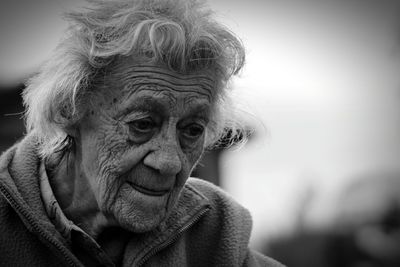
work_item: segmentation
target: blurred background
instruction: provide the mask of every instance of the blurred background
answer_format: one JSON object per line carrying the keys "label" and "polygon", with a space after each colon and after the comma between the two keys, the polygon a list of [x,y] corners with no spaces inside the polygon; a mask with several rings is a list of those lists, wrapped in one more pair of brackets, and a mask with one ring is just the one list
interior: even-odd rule
{"label": "blurred background", "polygon": [[[251,211],[254,222],[251,246],[291,266],[400,266],[400,48],[400,1],[346,0],[213,0],[209,2],[217,13],[217,17],[242,39],[247,49],[247,63],[243,72],[231,85],[233,94],[240,107],[247,112],[247,127],[255,130],[248,143],[242,147],[208,152],[195,174],[220,185]],[[1,0],[0,8],[0,151],[4,150],[24,135],[20,94],[26,79],[36,72],[42,61],[49,56],[66,26],[60,15],[64,10],[83,4],[76,0]]]}

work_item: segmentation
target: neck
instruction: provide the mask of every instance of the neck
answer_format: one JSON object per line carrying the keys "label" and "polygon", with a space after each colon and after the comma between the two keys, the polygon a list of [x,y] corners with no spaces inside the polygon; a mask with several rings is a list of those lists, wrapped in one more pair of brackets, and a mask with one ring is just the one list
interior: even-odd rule
{"label": "neck", "polygon": [[106,217],[100,210],[94,193],[80,163],[79,157],[74,152],[68,151],[67,152],[57,153],[50,157],[46,162],[46,167],[48,174],[51,187],[58,202],[66,217],[72,221],[95,239],[103,232],[105,228],[115,225],[112,220]]}

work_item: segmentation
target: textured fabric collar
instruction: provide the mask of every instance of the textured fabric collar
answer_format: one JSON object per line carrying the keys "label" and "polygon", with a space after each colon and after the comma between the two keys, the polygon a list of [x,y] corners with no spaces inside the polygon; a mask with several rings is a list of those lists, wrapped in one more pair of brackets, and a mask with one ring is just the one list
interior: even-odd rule
{"label": "textured fabric collar", "polygon": [[39,171],[40,191],[43,202],[44,207],[49,218],[57,230],[70,244],[71,242],[71,235],[72,231],[76,231],[81,235],[85,236],[85,239],[95,243],[95,246],[99,247],[96,241],[89,235],[72,221],[68,219],[62,210],[58,202],[53,193],[45,167],[45,163],[41,162]]}
{"label": "textured fabric collar", "polygon": [[50,220],[65,239],[69,242],[71,241],[71,231],[74,227],[75,230],[79,230],[81,229],[77,226],[65,216],[58,202],[55,197],[48,178],[45,167],[45,163],[41,162],[39,171],[40,189],[41,196],[43,201],[44,207]]}

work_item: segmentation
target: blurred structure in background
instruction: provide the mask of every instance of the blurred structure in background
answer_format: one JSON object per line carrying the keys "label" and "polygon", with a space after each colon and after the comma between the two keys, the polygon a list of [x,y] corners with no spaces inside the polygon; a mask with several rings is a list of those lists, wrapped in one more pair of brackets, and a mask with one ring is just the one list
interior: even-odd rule
{"label": "blurred structure in background", "polygon": [[11,88],[0,87],[0,149],[0,153],[4,151],[16,142],[20,138],[23,136],[24,130],[24,125],[22,117],[23,113],[22,99],[20,95],[24,87],[22,84]]}
{"label": "blurred structure in background", "polygon": [[[290,266],[328,266],[399,266],[399,248],[400,106],[400,1],[353,0],[349,1],[323,0],[209,0],[220,19],[242,38],[247,50],[247,63],[241,77],[231,85],[241,107],[253,115],[248,125],[256,130],[250,141],[242,148],[208,152],[194,174],[220,185],[251,211],[254,221],[252,246],[266,252]],[[0,129],[0,151],[17,141],[24,131],[20,113],[23,109],[20,101],[21,83],[39,67],[41,61],[47,57],[59,38],[65,24],[60,17],[60,12],[83,2],[76,0],[63,1],[36,0],[5,0],[0,3]]]}
{"label": "blurred structure in background", "polygon": [[222,150],[220,149],[216,149],[211,151],[206,151],[201,160],[201,161],[196,167],[192,174],[193,177],[197,177],[208,180],[209,181],[217,185],[220,185],[221,181],[220,166],[220,158]]}
{"label": "blurred structure in background", "polygon": [[[389,173],[385,171],[371,173],[361,177],[352,177],[356,180],[343,190],[336,202],[335,215],[330,225],[318,230],[304,225],[304,221],[300,218],[295,232],[291,235],[268,243],[264,250],[278,259],[283,261],[289,266],[313,266],[370,267],[393,267],[400,266],[400,173]],[[304,205],[300,214],[306,213],[310,206]]]}

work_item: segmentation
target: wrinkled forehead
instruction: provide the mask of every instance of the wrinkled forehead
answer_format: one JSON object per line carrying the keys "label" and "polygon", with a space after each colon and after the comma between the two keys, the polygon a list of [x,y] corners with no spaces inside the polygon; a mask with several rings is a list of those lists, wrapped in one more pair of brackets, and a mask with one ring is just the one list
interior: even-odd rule
{"label": "wrinkled forehead", "polygon": [[124,97],[129,97],[130,94],[137,94],[144,90],[148,92],[153,91],[154,95],[169,92],[177,97],[189,95],[194,96],[200,96],[208,99],[209,102],[212,103],[217,94],[217,84],[216,75],[206,70],[200,72],[185,74],[176,72],[160,65],[147,63],[139,64],[131,64],[128,60],[119,64],[111,71],[108,82],[113,84],[113,88],[118,88],[123,93]]}

